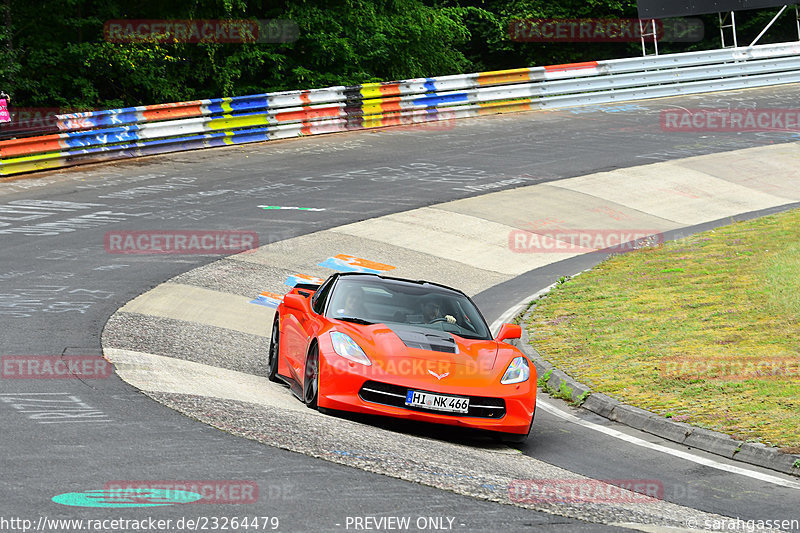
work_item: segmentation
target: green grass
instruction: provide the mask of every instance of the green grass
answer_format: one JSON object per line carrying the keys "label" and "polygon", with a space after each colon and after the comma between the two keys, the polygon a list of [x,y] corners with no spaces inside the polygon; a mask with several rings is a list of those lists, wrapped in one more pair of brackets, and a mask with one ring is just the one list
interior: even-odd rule
{"label": "green grass", "polygon": [[612,257],[585,274],[558,285],[533,308],[527,327],[534,347],[558,367],[594,389],[629,403],[678,420],[723,432],[743,440],[757,441],[800,452],[800,243],[800,210],[731,225],[660,246]]}

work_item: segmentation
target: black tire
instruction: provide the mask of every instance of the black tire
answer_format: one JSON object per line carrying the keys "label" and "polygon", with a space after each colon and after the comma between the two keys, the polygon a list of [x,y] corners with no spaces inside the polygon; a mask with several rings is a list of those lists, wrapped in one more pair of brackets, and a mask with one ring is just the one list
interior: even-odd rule
{"label": "black tire", "polygon": [[278,316],[276,315],[273,325],[269,347],[268,358],[268,371],[267,376],[270,381],[277,382],[281,382],[277,376],[279,357],[279,337],[280,333]]}
{"label": "black tire", "polygon": [[310,408],[317,409],[319,389],[319,352],[316,342],[310,349],[306,361],[304,376],[303,396],[305,404]]}

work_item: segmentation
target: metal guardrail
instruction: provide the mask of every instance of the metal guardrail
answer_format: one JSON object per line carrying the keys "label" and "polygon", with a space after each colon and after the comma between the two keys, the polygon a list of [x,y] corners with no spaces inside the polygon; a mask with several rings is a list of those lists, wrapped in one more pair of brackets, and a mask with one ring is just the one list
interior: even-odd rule
{"label": "metal guardrail", "polygon": [[0,141],[0,176],[95,162],[307,135],[480,116],[486,114],[556,108],[800,82],[800,42],[750,47],[528,68],[297,91],[293,91],[57,115],[51,134]]}

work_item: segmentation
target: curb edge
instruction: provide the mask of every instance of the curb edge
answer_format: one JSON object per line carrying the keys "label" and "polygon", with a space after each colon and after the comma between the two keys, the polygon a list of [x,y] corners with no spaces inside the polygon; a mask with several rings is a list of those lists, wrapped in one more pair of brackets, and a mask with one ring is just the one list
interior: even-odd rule
{"label": "curb edge", "polygon": [[[535,365],[538,377],[550,373],[546,382],[546,392],[560,391],[563,384],[572,403],[607,419],[688,447],[694,448],[735,460],[776,471],[796,477],[800,477],[800,468],[794,466],[800,459],[800,455],[780,453],[777,449],[761,443],[738,441],[726,434],[668,419],[652,412],[623,403],[605,394],[596,392],[553,365],[531,346],[527,329],[524,325],[535,305],[535,301],[521,316],[522,335],[519,340],[514,340],[514,344],[528,356]],[[550,286],[543,293],[549,292]]]}

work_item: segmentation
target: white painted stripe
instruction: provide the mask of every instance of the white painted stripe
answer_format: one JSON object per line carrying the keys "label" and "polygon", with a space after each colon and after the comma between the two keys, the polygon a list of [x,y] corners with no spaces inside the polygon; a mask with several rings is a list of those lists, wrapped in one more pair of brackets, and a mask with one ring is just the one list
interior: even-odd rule
{"label": "white painted stripe", "polygon": [[490,329],[493,333],[494,336],[496,336],[502,324],[509,322],[517,315],[524,310],[531,301],[548,292],[557,284],[554,283],[538,291],[523,299],[516,305],[507,310],[491,324]]}
{"label": "white painted stripe", "polygon": [[102,423],[110,422],[114,421],[109,419],[105,419],[103,420],[85,420],[63,421],[47,421],[37,422],[40,424],[46,424],[67,423],[97,423],[104,422]]}
{"label": "white painted stripe", "polygon": [[699,464],[720,470],[744,476],[781,486],[800,490],[800,483],[794,481],[732,465],[719,462],[709,458],[701,457],[685,451],[677,450],[658,444],[649,442],[634,436],[626,434],[617,430],[583,420],[541,399],[537,399],[537,406],[541,407],[546,411],[564,420],[630,443],[645,448],[667,454]]}
{"label": "white painted stripe", "polygon": [[61,392],[57,393],[0,393],[0,396],[26,396],[47,395],[63,395],[74,394],[67,392]]}

